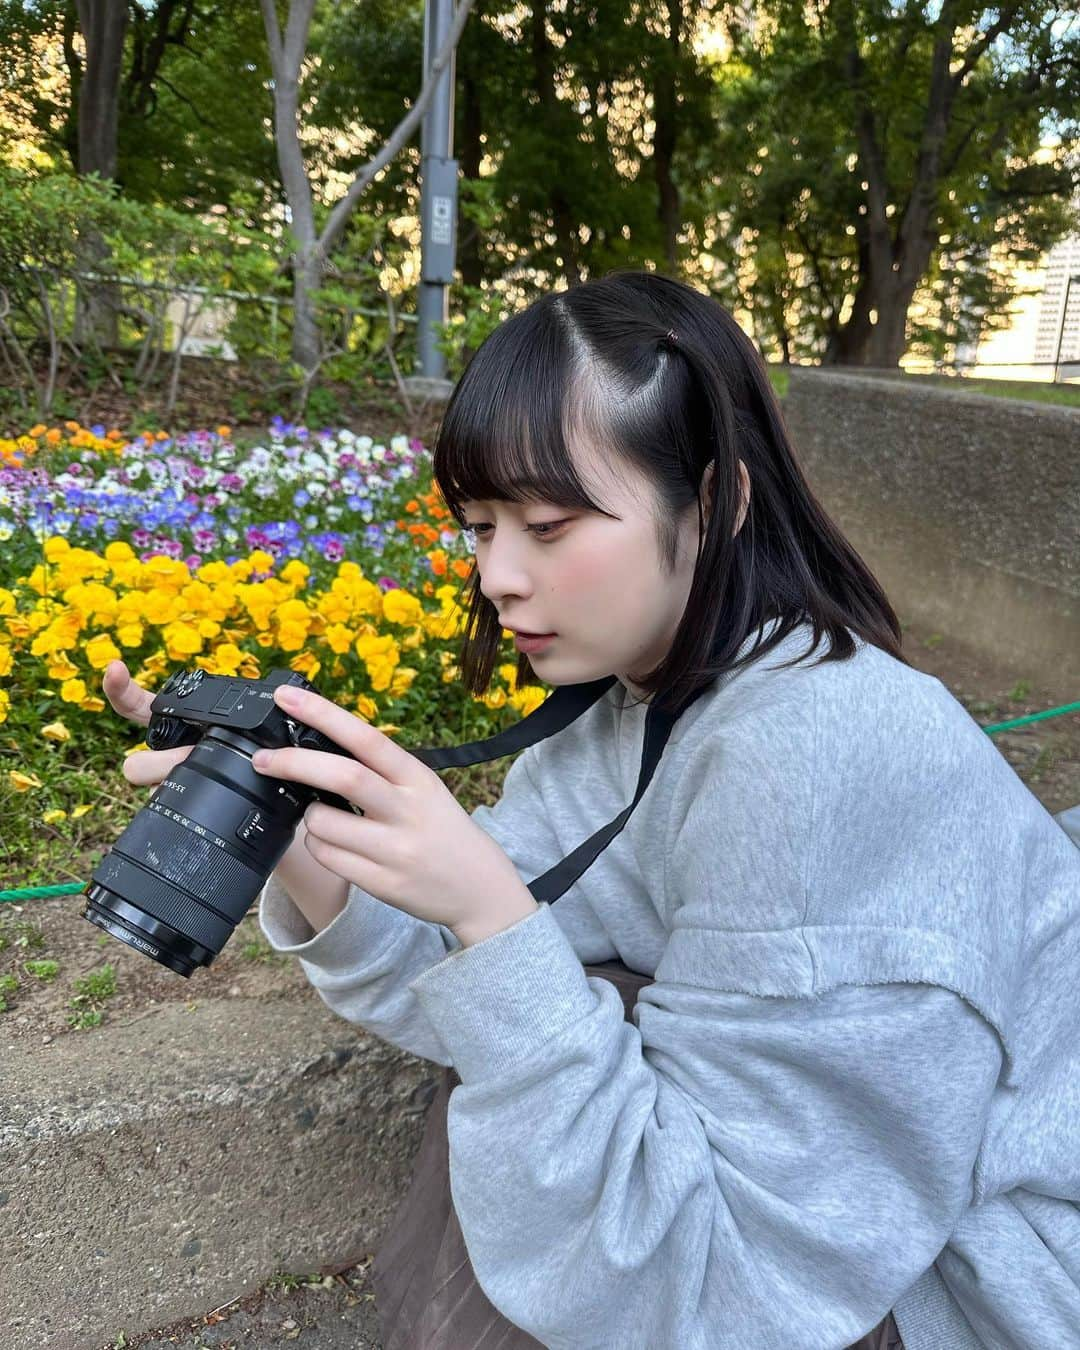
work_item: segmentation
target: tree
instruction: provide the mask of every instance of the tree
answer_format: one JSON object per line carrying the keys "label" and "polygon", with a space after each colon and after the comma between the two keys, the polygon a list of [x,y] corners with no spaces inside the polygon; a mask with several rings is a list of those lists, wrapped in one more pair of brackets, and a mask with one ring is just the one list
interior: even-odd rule
{"label": "tree", "polygon": [[[1016,259],[1031,259],[1068,231],[1074,219],[1068,204],[1080,178],[1075,151],[1080,142],[1080,37],[1067,12],[1045,3],[1010,4],[993,9],[946,0],[931,18],[922,3],[855,5],[852,0],[820,0],[812,9],[794,0],[763,0],[761,12],[770,22],[743,36],[717,97],[726,162],[748,166],[719,186],[715,199],[736,237],[757,249],[765,238],[778,241],[763,275],[765,293],[787,290],[791,301],[776,309],[821,341],[820,353],[826,362],[889,367],[898,364],[910,338],[909,312],[917,289],[930,283],[954,290],[965,262],[985,257],[990,241]],[[982,298],[999,307],[1009,301],[1006,289]],[[1048,129],[1057,129],[1061,142],[1050,152],[1045,146]],[[775,330],[777,345],[790,347],[791,333]]]}
{"label": "tree", "polygon": [[279,168],[291,215],[293,296],[294,302],[293,358],[310,379],[318,367],[322,348],[311,294],[320,286],[329,255],[343,234],[352,213],[369,183],[408,141],[419,124],[457,44],[474,0],[459,0],[448,35],[432,61],[431,70],[417,99],[378,153],[357,174],[344,195],[333,204],[321,229],[317,228],[313,193],[300,135],[300,98],[301,68],[305,58],[315,0],[291,0],[285,30],[280,28],[275,0],[260,0],[269,48],[274,89],[274,126]]}

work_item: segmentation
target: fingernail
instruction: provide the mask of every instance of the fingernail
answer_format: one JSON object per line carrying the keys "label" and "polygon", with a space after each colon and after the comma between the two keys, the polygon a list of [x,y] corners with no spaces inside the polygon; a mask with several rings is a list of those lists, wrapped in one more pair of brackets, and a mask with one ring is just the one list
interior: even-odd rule
{"label": "fingernail", "polygon": [[271,752],[266,749],[259,749],[252,757],[252,764],[257,769],[261,769],[267,767],[271,760]]}
{"label": "fingernail", "polygon": [[302,699],[303,695],[303,691],[293,686],[285,685],[279,687],[276,692],[279,703],[294,707],[298,706]]}

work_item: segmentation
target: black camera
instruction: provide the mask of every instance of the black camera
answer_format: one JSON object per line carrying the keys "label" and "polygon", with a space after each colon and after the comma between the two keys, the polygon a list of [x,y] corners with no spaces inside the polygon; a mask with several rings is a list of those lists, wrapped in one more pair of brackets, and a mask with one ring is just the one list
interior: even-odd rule
{"label": "black camera", "polygon": [[313,686],[299,674],[279,668],[262,680],[217,676],[195,669],[173,673],[154,698],[145,742],[155,751],[193,744],[191,755],[173,769],[98,864],[91,877],[83,916],[115,937],[185,977],[212,962],[252,904],[290,843],[306,807],[316,799],[361,815],[361,810],[337,795],[258,773],[250,762],[257,749],[295,746],[353,757],[326,736],[285,713],[274,701],[273,691],[285,683],[312,690]]}

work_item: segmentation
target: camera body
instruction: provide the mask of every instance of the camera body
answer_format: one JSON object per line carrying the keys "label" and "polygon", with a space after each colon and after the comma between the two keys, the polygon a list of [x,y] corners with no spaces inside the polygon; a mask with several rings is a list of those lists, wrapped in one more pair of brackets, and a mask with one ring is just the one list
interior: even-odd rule
{"label": "camera body", "polygon": [[262,889],[266,879],[288,847],[306,807],[315,799],[362,816],[364,812],[336,794],[258,773],[250,762],[257,749],[292,746],[353,757],[333,740],[280,709],[272,696],[282,684],[314,689],[303,676],[288,670],[274,669],[266,679],[211,675],[199,668],[173,673],[154,698],[145,741],[154,751],[192,744],[191,754],[172,770],[102,859],[91,876],[83,916],[122,941],[185,976],[212,962]]}
{"label": "camera body", "polygon": [[[274,689],[288,685],[314,691],[314,686],[299,673],[275,668],[266,679],[209,675],[203,669],[174,672],[154,698],[146,738],[147,747],[156,751],[197,744],[208,729],[220,727],[254,741],[256,748],[278,749],[293,746],[351,757],[349,753],[325,735],[284,712],[273,699]],[[305,788],[315,798],[351,811],[351,804],[335,794]]]}

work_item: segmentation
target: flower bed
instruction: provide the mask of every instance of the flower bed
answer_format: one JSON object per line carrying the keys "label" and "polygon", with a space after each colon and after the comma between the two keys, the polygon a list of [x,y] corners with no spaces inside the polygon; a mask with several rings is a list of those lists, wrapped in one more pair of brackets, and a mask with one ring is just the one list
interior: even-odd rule
{"label": "flower bed", "polygon": [[[420,745],[459,670],[455,663],[464,615],[457,602],[472,566],[466,541],[431,483],[430,458],[421,443],[396,436],[387,447],[346,430],[313,431],[276,420],[260,444],[240,445],[225,426],[174,437],[148,433],[129,439],[103,427],[33,427],[26,436],[0,442],[0,718],[5,724],[1,750],[7,759],[0,795],[33,793],[37,818],[49,826],[78,819],[96,805],[78,766],[108,762],[138,734],[114,715],[100,694],[101,670],[121,656],[140,683],[153,690],[175,669],[198,666],[214,674],[258,677],[279,666],[302,672],[327,695],[386,732]],[[492,734],[506,724],[506,708],[525,716],[545,699],[545,687],[516,688],[517,657],[511,647],[485,697],[454,699],[467,713],[464,739]]]}

